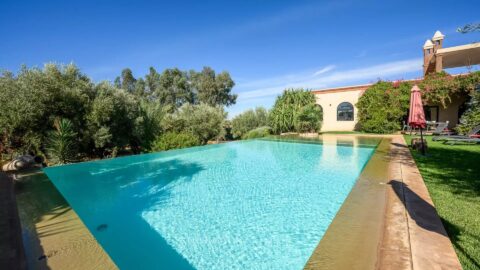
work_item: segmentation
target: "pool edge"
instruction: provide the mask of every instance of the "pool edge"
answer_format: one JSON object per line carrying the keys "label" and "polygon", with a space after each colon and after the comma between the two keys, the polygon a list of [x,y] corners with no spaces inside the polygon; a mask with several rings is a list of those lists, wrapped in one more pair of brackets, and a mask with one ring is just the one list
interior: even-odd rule
{"label": "pool edge", "polygon": [[376,150],[360,175],[355,185],[303,269],[462,269],[461,265],[430,197],[428,191],[408,148],[402,136],[385,136],[379,144]]}

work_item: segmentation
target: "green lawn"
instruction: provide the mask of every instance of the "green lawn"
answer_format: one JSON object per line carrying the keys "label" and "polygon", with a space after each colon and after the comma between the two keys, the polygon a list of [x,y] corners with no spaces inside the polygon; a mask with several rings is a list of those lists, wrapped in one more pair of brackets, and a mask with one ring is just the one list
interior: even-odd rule
{"label": "green lawn", "polygon": [[[464,269],[480,269],[480,145],[445,145],[440,142],[433,142],[431,136],[427,137],[429,150],[425,158],[417,152],[412,150],[413,156],[426,184],[434,203],[461,262]],[[409,145],[411,136],[405,136],[405,139]]]}

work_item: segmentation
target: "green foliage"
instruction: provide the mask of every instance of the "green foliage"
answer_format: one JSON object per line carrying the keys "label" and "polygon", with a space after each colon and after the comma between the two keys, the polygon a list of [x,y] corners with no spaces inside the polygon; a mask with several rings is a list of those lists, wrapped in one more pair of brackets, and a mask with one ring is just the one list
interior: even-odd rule
{"label": "green foliage", "polygon": [[54,123],[55,130],[50,132],[49,142],[48,146],[47,151],[48,156],[53,163],[58,163],[63,164],[75,161],[77,153],[77,134],[74,129],[73,125],[71,121],[67,119],[61,119],[57,118]]}
{"label": "green foliage", "polygon": [[155,87],[153,90],[153,94],[160,104],[167,106],[173,111],[179,107],[186,103],[193,103],[194,96],[187,76],[186,72],[183,72],[176,68],[172,69],[167,69],[158,77],[158,82],[155,83]]}
{"label": "green foliage", "polygon": [[138,139],[134,135],[136,118],[140,116],[138,102],[134,96],[122,90],[117,89],[108,83],[104,82],[97,85],[96,89],[97,95],[93,101],[91,110],[87,116],[89,132],[93,136],[95,147],[103,152],[105,149],[122,148],[130,145],[135,152],[138,148],[139,144]]}
{"label": "green foliage", "polygon": [[445,109],[451,101],[453,96],[458,95],[472,94],[473,92],[480,83],[480,71],[473,72],[465,75],[457,76],[452,76],[444,71],[427,75],[419,85],[422,91],[422,98],[429,103],[436,103],[441,104]]}
{"label": "green foliage", "polygon": [[241,137],[243,138],[241,139],[250,139],[266,137],[272,133],[272,129],[271,128],[267,126],[262,126],[264,127],[259,127],[249,131]]}
{"label": "green foliage", "polygon": [[322,110],[320,106],[315,104],[308,104],[302,108],[297,116],[296,127],[297,132],[319,132],[321,128],[323,116]]}
{"label": "green foliage", "polygon": [[197,99],[196,103],[205,103],[211,106],[229,106],[235,104],[236,102],[237,95],[231,93],[232,88],[235,84],[231,78],[229,73],[225,71],[218,74],[216,74],[214,70],[209,67],[204,67],[201,72],[190,71],[190,76],[194,90],[193,90],[197,95]]}
{"label": "green foliage", "polygon": [[238,115],[232,119],[232,127],[231,132],[234,139],[240,138],[249,131],[254,129],[258,127],[265,126],[268,124],[268,113],[266,109],[262,107],[258,107],[254,110],[250,109]]}
{"label": "green foliage", "polygon": [[[225,130],[223,126],[225,114],[222,108],[216,106],[230,105],[235,103],[236,96],[230,93],[234,84],[227,72],[216,74],[211,68],[206,68],[201,72],[186,72],[175,68],[166,70],[160,74],[153,68],[144,78],[135,78],[130,68],[124,69],[114,83],[102,82],[95,84],[74,65],[65,65],[46,64],[43,69],[22,67],[18,75],[5,71],[0,76],[0,154],[10,159],[14,154],[33,153],[43,155],[51,143],[49,138],[55,118],[68,118],[77,134],[78,153],[85,156],[96,156],[113,155],[117,152],[126,150],[135,152],[149,151],[153,141],[165,130],[174,130],[190,132],[199,138],[202,143],[214,138],[225,137]],[[172,113],[166,119],[174,119],[170,122],[173,127],[162,127],[163,119],[168,112]],[[214,106],[199,104],[202,100]]]}
{"label": "green foliage", "polygon": [[362,131],[374,133],[391,133],[400,129],[402,120],[407,114],[409,107],[410,92],[412,85],[406,81],[395,85],[392,82],[380,81],[369,87],[361,97],[356,105],[358,112],[358,122]]}
{"label": "green foliage", "polygon": [[44,152],[48,134],[56,117],[71,119],[74,128],[79,131],[79,136],[82,137],[84,130],[79,127],[85,126],[85,115],[90,107],[90,102],[95,95],[93,83],[72,64],[64,66],[60,66],[52,64],[46,64],[43,69],[22,67],[17,76],[5,71],[0,77],[0,135],[5,146],[2,150],[8,153],[19,151],[24,153],[32,151],[37,153]]}
{"label": "green foliage", "polygon": [[172,149],[176,149],[190,147],[200,145],[200,142],[198,138],[192,134],[187,132],[179,132],[181,133],[173,132],[168,132],[161,135],[153,142],[152,149],[154,151],[163,151]]}
{"label": "green foliage", "polygon": [[282,95],[278,97],[272,109],[269,114],[269,122],[273,132],[277,134],[284,132],[290,132],[299,131],[298,116],[302,110],[303,106],[311,105],[315,104],[315,99],[314,94],[309,91],[301,89],[286,89]]}
{"label": "green foliage", "polygon": [[167,115],[162,123],[165,130],[179,133],[182,132],[189,132],[198,138],[202,144],[204,144],[213,139],[218,139],[224,135],[224,130],[223,125],[226,115],[222,107],[213,107],[206,104],[193,105],[188,103],[185,104],[172,114]]}
{"label": "green foliage", "polygon": [[475,127],[479,125],[480,125],[480,90],[473,92],[472,97],[469,103],[468,104],[468,109],[461,117],[460,122],[461,124],[456,128],[458,132],[462,134],[466,134],[470,131]]}

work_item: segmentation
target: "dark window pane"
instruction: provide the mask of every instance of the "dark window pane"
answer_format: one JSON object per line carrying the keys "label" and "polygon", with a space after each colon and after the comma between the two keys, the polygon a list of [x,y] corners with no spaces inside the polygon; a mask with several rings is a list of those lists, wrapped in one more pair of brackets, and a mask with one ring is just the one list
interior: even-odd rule
{"label": "dark window pane", "polygon": [[337,106],[337,121],[353,121],[354,119],[354,109],[352,104],[347,102],[344,102]]}

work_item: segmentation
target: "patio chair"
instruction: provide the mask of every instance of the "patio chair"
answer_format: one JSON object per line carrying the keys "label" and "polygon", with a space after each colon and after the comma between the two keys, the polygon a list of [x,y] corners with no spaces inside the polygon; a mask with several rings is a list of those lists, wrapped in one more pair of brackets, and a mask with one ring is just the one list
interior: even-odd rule
{"label": "patio chair", "polygon": [[480,132],[480,125],[479,125],[471,129],[466,135],[450,135],[444,136],[446,135],[440,136],[436,136],[431,139],[434,141],[454,141],[473,142],[480,142],[480,138],[474,138],[473,136]]}
{"label": "patio chair", "polygon": [[449,121],[445,121],[447,122],[439,123],[438,123],[437,127],[432,131],[432,135],[450,135],[449,133],[451,132],[447,131],[446,130],[447,126],[448,128]]}

